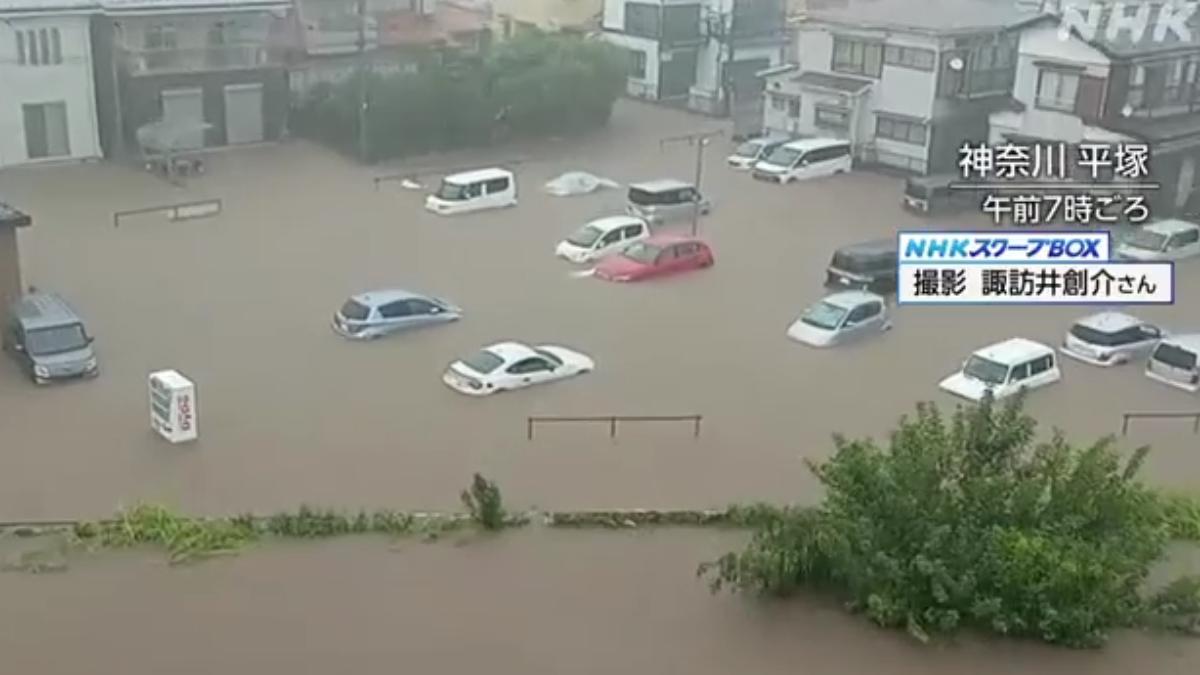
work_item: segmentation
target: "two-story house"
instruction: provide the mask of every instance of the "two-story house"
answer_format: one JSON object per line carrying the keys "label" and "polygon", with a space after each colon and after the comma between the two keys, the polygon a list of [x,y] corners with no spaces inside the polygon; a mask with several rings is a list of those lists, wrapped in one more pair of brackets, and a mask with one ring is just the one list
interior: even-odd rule
{"label": "two-story house", "polygon": [[605,0],[602,21],[603,34],[606,40],[629,51],[628,95],[645,99],[679,103],[692,109],[712,114],[732,113],[736,99],[750,99],[756,106],[761,98],[757,72],[781,63],[787,53],[786,3],[782,0]]}
{"label": "two-story house", "polygon": [[490,34],[490,13],[482,9],[445,0],[294,0],[290,23],[292,38],[288,61],[292,94],[302,95],[320,83],[333,83],[348,78],[363,70],[376,74],[415,71],[424,61],[439,58],[443,52],[476,53],[487,46]]}
{"label": "two-story house", "polygon": [[0,167],[34,162],[96,158],[101,156],[93,81],[92,51],[89,30],[89,17],[97,11],[96,0],[0,0]]}
{"label": "two-story house", "polygon": [[[282,57],[283,21],[289,4],[287,0],[100,0],[101,12],[91,27],[95,53],[95,73],[101,137],[107,156],[138,153],[149,143],[183,149],[249,143],[279,138],[284,128],[288,106],[287,78]],[[149,129],[160,130],[153,140],[138,132]]]}
{"label": "two-story house", "polygon": [[1110,144],[1126,142],[1148,144],[1151,154],[1150,169],[1163,188],[1149,195],[1149,203],[1160,212],[1175,212],[1196,198],[1200,175],[1196,165],[1200,159],[1200,21],[1192,20],[1190,42],[1168,33],[1162,41],[1155,37],[1153,16],[1141,37],[1122,31],[1108,37],[1108,13],[1099,20],[1092,40],[1072,30],[1064,30],[1057,16],[1048,16],[1021,32],[1013,97],[1016,104],[1012,109],[997,111],[990,116],[990,141],[1091,143]]}
{"label": "two-story house", "polygon": [[800,135],[841,137],[852,141],[858,160],[923,174],[954,170],[958,149],[966,139],[981,142],[988,138],[988,114],[1010,104],[1010,91],[1015,73],[1019,29],[1037,19],[1038,15],[1005,0],[809,0],[796,29],[794,64],[762,72],[766,85],[763,128],[770,131]]}

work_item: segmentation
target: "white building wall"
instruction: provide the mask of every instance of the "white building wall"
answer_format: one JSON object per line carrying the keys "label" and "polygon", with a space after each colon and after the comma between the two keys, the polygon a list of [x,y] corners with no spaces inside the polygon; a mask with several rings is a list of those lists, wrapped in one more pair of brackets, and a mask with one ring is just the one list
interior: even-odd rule
{"label": "white building wall", "polygon": [[629,96],[644,98],[657,98],[660,64],[659,44],[656,40],[614,33],[604,33],[605,41],[621,48],[642,51],[645,55],[645,73],[643,78],[627,77],[626,91]]}
{"label": "white building wall", "polygon": [[[12,17],[0,22],[0,167],[39,161],[97,158],[101,156],[96,111],[96,103],[88,16],[84,15],[41,15],[26,17]],[[69,154],[65,156],[33,160],[28,158],[23,105],[62,102],[66,105]],[[39,30],[57,28],[60,36],[62,63],[46,65],[18,65],[16,31]]]}
{"label": "white building wall", "polygon": [[[926,71],[883,63],[879,79],[835,72],[831,69],[835,35],[868,40],[882,41],[886,44],[927,49],[937,52],[939,47],[936,38],[922,35],[894,32],[867,31],[847,27],[808,23],[801,26],[796,35],[795,47],[800,70],[870,80],[872,85],[855,106],[853,97],[841,96],[831,93],[801,92],[802,116],[798,126],[800,133],[830,135],[829,130],[814,125],[815,105],[822,104],[853,108],[850,138],[857,146],[872,143],[880,161],[906,167],[921,166],[928,158],[928,133],[925,147],[876,137],[876,112],[890,113],[929,122],[934,114],[937,80],[936,69]],[[776,123],[780,122],[770,111],[766,114]]]}
{"label": "white building wall", "polygon": [[1087,75],[1104,78],[1109,76],[1110,60],[1103,53],[1074,37],[1064,40],[1059,37],[1057,24],[1029,28],[1021,34],[1013,92],[1014,98],[1024,104],[1025,110],[1021,114],[1004,111],[993,114],[990,119],[991,128],[990,137],[991,142],[1002,142],[1004,133],[1012,133],[1035,137],[1056,139],[1075,144],[1086,139],[1101,142],[1110,141],[1115,135],[1085,125],[1079,117],[1071,113],[1036,108],[1036,103],[1039,69],[1036,63],[1041,61],[1084,67]]}

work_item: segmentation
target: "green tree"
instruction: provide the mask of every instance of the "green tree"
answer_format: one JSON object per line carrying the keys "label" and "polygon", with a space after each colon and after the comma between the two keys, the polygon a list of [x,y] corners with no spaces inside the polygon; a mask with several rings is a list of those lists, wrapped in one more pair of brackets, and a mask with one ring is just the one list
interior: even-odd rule
{"label": "green tree", "polygon": [[[498,128],[523,136],[576,133],[605,125],[625,82],[625,63],[621,51],[606,43],[567,36],[531,33],[498,45],[482,59],[438,59],[425,64],[417,72],[372,77],[368,84],[368,149],[372,160],[488,144]],[[291,121],[297,134],[351,151],[357,138],[359,89],[357,81],[353,80],[318,87],[296,104]]]}
{"label": "green tree", "polygon": [[1123,463],[1110,437],[1080,449],[1056,432],[1048,442],[1036,442],[1034,419],[1023,413],[1019,398],[999,407],[991,402],[958,411],[947,421],[933,405],[918,405],[915,417],[903,418],[885,447],[868,440],[835,439],[836,452],[829,461],[809,465],[826,490],[824,502],[815,509],[786,511],[757,530],[747,549],[700,566],[715,590],[724,586],[757,593],[786,594],[802,587],[829,589],[882,626],[905,628],[919,638],[967,627],[1077,646],[1100,644],[1112,628],[1145,622],[1150,614],[1167,606],[1174,612],[1194,611],[1196,598],[1180,599],[1181,590],[1195,592],[1196,585],[1174,585],[1169,600],[1142,598],[1149,566],[1162,556],[1171,530],[1160,498],[1134,478],[1149,449],[1139,448]]}

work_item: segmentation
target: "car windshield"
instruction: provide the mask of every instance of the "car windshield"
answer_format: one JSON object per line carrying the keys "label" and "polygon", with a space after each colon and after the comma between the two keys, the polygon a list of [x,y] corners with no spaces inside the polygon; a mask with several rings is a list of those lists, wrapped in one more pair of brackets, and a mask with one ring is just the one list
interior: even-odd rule
{"label": "car windshield", "polygon": [[458,201],[466,199],[467,186],[446,181],[443,181],[436,195],[440,199],[448,201]]}
{"label": "car windshield", "polygon": [[343,318],[354,321],[362,321],[367,319],[370,313],[369,307],[354,300],[349,300],[345,302],[340,311]]}
{"label": "car windshield", "polygon": [[803,154],[801,151],[785,146],[781,146],[770,153],[766,159],[766,163],[782,166],[790,166]]}
{"label": "car windshield", "polygon": [[1196,368],[1197,362],[1197,354],[1172,344],[1166,343],[1159,346],[1154,353],[1153,360],[1174,368],[1191,371]]}
{"label": "car windshield", "polygon": [[48,355],[79,350],[87,346],[88,342],[87,337],[81,324],[67,325],[29,331],[26,335],[25,345],[30,355]]}
{"label": "car windshield", "polygon": [[762,146],[758,143],[752,142],[745,142],[738,146],[734,152],[734,156],[753,158],[757,157]]}
{"label": "car windshield", "polygon": [[469,357],[462,359],[462,363],[474,371],[481,374],[487,374],[495,370],[504,363],[504,359],[489,350],[480,350],[480,351]]}
{"label": "car windshield", "polygon": [[897,261],[897,253],[863,253],[838,251],[831,260],[831,267],[849,272],[868,272],[886,270],[895,268]]}
{"label": "car windshield", "polygon": [[830,303],[822,301],[809,308],[800,318],[803,323],[825,330],[833,330],[839,327],[842,321],[848,312],[845,308],[839,307]]}
{"label": "car windshield", "polygon": [[621,254],[623,257],[645,264],[654,264],[657,259],[660,252],[661,248],[657,246],[643,242],[639,242],[630,245],[623,250]]}
{"label": "car windshield", "polygon": [[971,355],[963,369],[963,374],[971,378],[990,384],[1001,384],[1007,379],[1008,367],[1004,365],[976,355]]}
{"label": "car windshield", "polygon": [[1152,251],[1162,251],[1168,238],[1165,234],[1144,230],[1139,230],[1126,239],[1125,243],[1135,248]]}
{"label": "car windshield", "polygon": [[1083,342],[1094,345],[1107,347],[1130,343],[1137,340],[1132,337],[1136,334],[1128,329],[1115,332],[1106,332],[1080,324],[1075,324],[1069,331],[1071,336]]}
{"label": "car windshield", "polygon": [[567,238],[567,242],[578,247],[591,247],[603,234],[603,230],[595,225],[586,225],[574,234]]}
{"label": "car windshield", "polygon": [[552,364],[556,366],[562,365],[562,360],[554,354],[544,349],[536,349],[535,351],[541,356],[547,360]]}

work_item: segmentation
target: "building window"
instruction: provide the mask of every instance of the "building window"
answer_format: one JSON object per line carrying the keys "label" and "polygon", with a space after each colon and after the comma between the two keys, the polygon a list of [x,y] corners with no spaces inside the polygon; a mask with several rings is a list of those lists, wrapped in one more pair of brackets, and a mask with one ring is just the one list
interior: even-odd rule
{"label": "building window", "polygon": [[28,159],[36,159],[68,156],[70,152],[66,105],[63,101],[43,104],[27,104],[22,106],[27,155]]}
{"label": "building window", "polygon": [[772,94],[770,97],[772,110],[781,112],[787,109],[787,104],[788,98],[782,95]]}
{"label": "building window", "polygon": [[1077,93],[1079,88],[1079,74],[1047,69],[1039,70],[1039,77],[1035,105],[1040,108],[1068,112],[1075,111]]}
{"label": "building window", "polygon": [[788,116],[793,119],[799,119],[801,116],[801,99],[797,96],[790,97],[787,101]]}
{"label": "building window", "polygon": [[177,35],[175,27],[171,24],[165,23],[163,24],[155,24],[148,27],[144,34],[144,47],[148,50],[172,50],[177,48]]}
{"label": "building window", "polygon": [[42,28],[35,30],[16,31],[17,65],[54,65],[62,63],[61,35],[58,28]]}
{"label": "building window", "polygon": [[629,54],[630,66],[629,77],[637,79],[645,79],[646,75],[646,63],[647,59],[645,51],[630,49]]}
{"label": "building window", "polygon": [[658,39],[662,33],[660,5],[642,3],[626,2],[624,9],[624,32],[630,35]]}
{"label": "building window", "polygon": [[954,51],[943,52],[939,81],[939,97],[971,97],[1003,94],[1010,92],[1013,82],[1018,47],[1016,36],[1010,36],[995,42],[991,41],[973,45],[967,44]]}
{"label": "building window", "polygon": [[816,126],[840,130],[847,130],[850,125],[850,111],[845,108],[823,105],[816,105],[814,108],[814,123]]}
{"label": "building window", "polygon": [[881,75],[883,52],[883,43],[835,37],[834,42],[831,69],[836,72],[861,75],[877,78]]}
{"label": "building window", "polygon": [[699,4],[689,4],[687,5],[665,5],[662,9],[663,14],[661,39],[667,42],[692,41],[700,38],[700,21],[701,13]]}
{"label": "building window", "polygon": [[884,51],[884,62],[890,65],[926,71],[932,71],[935,63],[935,52],[929,49],[892,45],[886,45]]}
{"label": "building window", "polygon": [[51,52],[52,62],[56,64],[62,64],[61,36],[58,28],[50,28],[51,46]]}
{"label": "building window", "polygon": [[877,114],[876,137],[916,145],[925,146],[927,137],[927,127],[925,123],[908,118],[883,114]]}

